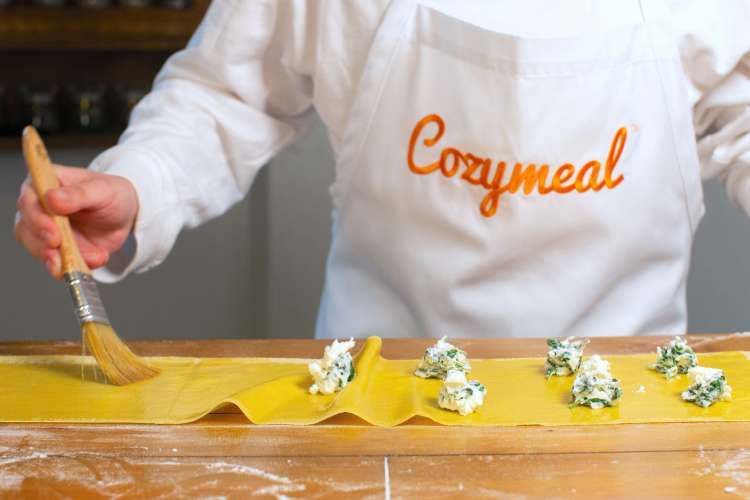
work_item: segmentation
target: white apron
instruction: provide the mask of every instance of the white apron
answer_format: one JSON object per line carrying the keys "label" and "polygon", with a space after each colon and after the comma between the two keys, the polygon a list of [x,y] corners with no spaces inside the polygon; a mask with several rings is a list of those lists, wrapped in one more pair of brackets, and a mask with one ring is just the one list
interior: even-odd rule
{"label": "white apron", "polygon": [[456,19],[411,0],[393,1],[376,37],[337,162],[337,178],[332,190],[334,205],[333,238],[317,329],[318,337],[527,337],[576,335],[585,336],[684,333],[686,325],[685,287],[694,230],[703,213],[702,191],[690,112],[673,37],[656,16],[645,10],[642,23],[604,33],[557,39],[530,39],[490,31]]}

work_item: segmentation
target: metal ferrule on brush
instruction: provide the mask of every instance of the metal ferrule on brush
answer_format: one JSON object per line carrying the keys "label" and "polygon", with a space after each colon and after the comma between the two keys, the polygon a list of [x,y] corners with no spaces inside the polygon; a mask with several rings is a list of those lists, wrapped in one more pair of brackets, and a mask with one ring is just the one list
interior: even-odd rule
{"label": "metal ferrule on brush", "polygon": [[90,274],[84,273],[77,271],[64,274],[64,280],[71,295],[75,308],[77,317],[81,325],[85,323],[92,322],[108,325],[110,325],[107,315],[100,297],[96,282]]}

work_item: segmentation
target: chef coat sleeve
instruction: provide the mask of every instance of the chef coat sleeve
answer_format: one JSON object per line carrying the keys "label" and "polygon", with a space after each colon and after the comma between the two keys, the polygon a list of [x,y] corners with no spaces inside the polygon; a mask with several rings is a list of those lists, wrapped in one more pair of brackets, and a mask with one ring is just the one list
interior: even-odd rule
{"label": "chef coat sleeve", "polygon": [[94,272],[98,281],[116,282],[131,271],[142,272],[162,262],[170,251],[181,229],[196,226],[223,213],[246,194],[260,168],[298,136],[309,120],[312,97],[311,77],[316,53],[316,0],[222,0],[213,2],[200,26],[185,49],[171,56],[156,78],[152,91],[134,108],[129,125],[116,146],[94,159],[91,169],[125,177],[134,184],[139,200],[139,211],[131,238],[106,266]]}
{"label": "chef coat sleeve", "polygon": [[711,3],[700,0],[683,1],[674,2],[673,9],[681,33],[680,50],[683,63],[690,85],[698,150],[704,179],[718,177],[724,182],[730,199],[750,217],[750,3],[746,0],[719,0]]}

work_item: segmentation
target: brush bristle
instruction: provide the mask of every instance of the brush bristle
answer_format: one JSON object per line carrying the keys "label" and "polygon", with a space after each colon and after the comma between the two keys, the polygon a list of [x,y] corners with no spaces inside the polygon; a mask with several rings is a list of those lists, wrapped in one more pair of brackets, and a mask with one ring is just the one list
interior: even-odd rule
{"label": "brush bristle", "polygon": [[119,338],[111,326],[98,323],[89,322],[83,324],[83,337],[87,348],[97,361],[100,368],[109,382],[115,385],[125,385],[154,377],[158,374],[158,370],[147,365],[126,346]]}

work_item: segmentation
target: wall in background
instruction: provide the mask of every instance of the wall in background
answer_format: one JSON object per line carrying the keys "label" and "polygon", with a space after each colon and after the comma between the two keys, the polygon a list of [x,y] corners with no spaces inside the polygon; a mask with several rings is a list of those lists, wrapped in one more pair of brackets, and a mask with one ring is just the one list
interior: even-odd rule
{"label": "wall in background", "polygon": [[[182,234],[168,260],[159,267],[142,275],[135,275],[118,284],[102,287],[103,296],[116,330],[129,339],[158,338],[220,338],[309,337],[313,334],[330,234],[330,204],[327,190],[334,177],[332,156],[323,126],[318,123],[300,143],[282,153],[261,173],[248,198],[221,218]],[[750,330],[750,221],[728,202],[722,186],[711,181],[706,184],[707,214],[697,234],[688,289],[689,329],[694,332]],[[0,291],[0,340],[43,339],[77,339],[77,329],[64,286],[51,280],[38,263],[24,253],[11,236],[17,191],[25,175],[20,153],[4,152],[0,154],[0,262],[4,262]],[[73,165],[85,165],[96,155],[96,151],[51,151],[57,162]]]}
{"label": "wall in background", "polygon": [[268,214],[268,254],[269,258],[268,323],[272,337],[313,337],[330,238],[331,204],[328,189],[334,179],[334,160],[324,127],[317,123],[302,140],[275,158],[267,168],[269,177]]}
{"label": "wall in background", "polygon": [[750,331],[750,220],[736,207],[730,203],[723,185],[716,180],[704,183],[706,214],[698,229],[693,249],[691,270],[687,290],[689,321],[688,329],[692,332],[717,332]]}

